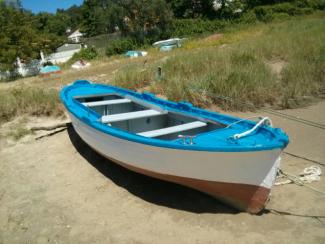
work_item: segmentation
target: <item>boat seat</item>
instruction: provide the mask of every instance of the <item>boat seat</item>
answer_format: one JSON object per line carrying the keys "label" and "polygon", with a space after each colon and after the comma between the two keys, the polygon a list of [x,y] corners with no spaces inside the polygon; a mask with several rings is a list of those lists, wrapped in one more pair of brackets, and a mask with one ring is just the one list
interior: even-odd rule
{"label": "boat seat", "polygon": [[134,119],[149,117],[161,115],[167,113],[167,111],[165,112],[166,111],[161,112],[157,110],[149,109],[150,110],[145,110],[132,112],[115,114],[102,116],[101,118],[101,122],[104,123],[109,123]]}
{"label": "boat seat", "polygon": [[160,129],[149,131],[138,133],[136,134],[138,135],[151,138],[174,133],[188,130],[198,128],[203,127],[207,125],[207,123],[200,121],[195,121],[189,123],[178,125]]}
{"label": "boat seat", "polygon": [[129,103],[132,101],[130,100],[125,98],[123,99],[119,99],[107,100],[101,101],[87,102],[81,103],[84,105],[88,107],[93,107],[106,105],[121,104],[125,103]]}

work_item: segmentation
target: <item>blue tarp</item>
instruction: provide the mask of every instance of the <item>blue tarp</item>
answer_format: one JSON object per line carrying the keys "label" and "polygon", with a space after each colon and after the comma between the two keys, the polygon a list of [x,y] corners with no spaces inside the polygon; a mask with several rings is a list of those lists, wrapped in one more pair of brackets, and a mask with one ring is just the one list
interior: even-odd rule
{"label": "blue tarp", "polygon": [[46,66],[41,68],[40,71],[41,74],[47,74],[60,71],[61,70],[59,66],[51,65],[53,66]]}
{"label": "blue tarp", "polygon": [[138,57],[145,56],[142,51],[127,51],[125,55],[128,57]]}

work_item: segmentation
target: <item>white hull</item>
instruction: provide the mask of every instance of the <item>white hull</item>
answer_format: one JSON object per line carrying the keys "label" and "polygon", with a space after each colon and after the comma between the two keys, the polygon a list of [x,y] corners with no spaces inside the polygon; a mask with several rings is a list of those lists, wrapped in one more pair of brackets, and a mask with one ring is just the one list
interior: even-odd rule
{"label": "white hull", "polygon": [[[73,126],[78,134],[87,144],[106,157],[138,169],[159,174],[181,177],[197,180],[210,182],[229,183],[239,185],[247,185],[261,187],[269,190],[272,186],[275,179],[277,168],[279,167],[281,150],[277,149],[265,151],[241,152],[217,152],[197,151],[183,150],[159,147],[152,146],[125,140],[103,133],[89,126],[70,114]],[[209,194],[209,190],[205,191]]]}

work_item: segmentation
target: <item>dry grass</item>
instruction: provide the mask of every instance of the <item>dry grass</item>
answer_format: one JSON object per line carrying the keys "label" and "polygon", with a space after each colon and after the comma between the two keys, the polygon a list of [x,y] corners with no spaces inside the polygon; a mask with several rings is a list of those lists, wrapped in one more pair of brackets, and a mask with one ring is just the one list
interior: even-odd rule
{"label": "dry grass", "polygon": [[31,134],[33,132],[22,125],[18,125],[17,127],[11,129],[6,135],[6,136],[10,137],[16,141],[22,138],[27,135]]}
{"label": "dry grass", "polygon": [[64,112],[63,106],[60,102],[57,90],[52,89],[48,90],[39,88],[27,87],[23,86],[18,88],[12,88],[4,90],[5,89],[0,90],[0,123],[6,122],[19,115],[19,116],[27,114],[28,115],[38,116],[42,115],[51,116],[63,116]]}
{"label": "dry grass", "polygon": [[[212,39],[193,40],[185,44],[185,48],[177,50],[166,62],[158,62],[145,68],[135,64],[130,69],[124,70],[117,74],[115,78],[115,84],[132,89],[138,89],[144,86],[150,86],[151,91],[161,93],[174,101],[187,100],[197,105],[206,106],[217,104],[225,109],[242,110],[270,106],[288,108],[304,105],[308,98],[323,96],[325,88],[325,14],[320,14],[312,18],[296,18],[279,23],[263,24],[249,28],[245,26],[243,30],[228,32],[220,38]],[[287,64],[279,73],[274,72],[268,64],[275,61]],[[150,82],[155,80],[157,66],[162,66],[164,75],[162,81]],[[225,97],[231,98],[234,102],[220,98]],[[224,47],[220,45],[225,43],[233,43]],[[202,90],[206,92],[202,95]]]}
{"label": "dry grass", "polygon": [[[18,115],[36,115],[61,116],[64,110],[58,96],[59,90],[65,85],[79,79],[86,79],[100,83],[110,83],[131,89],[144,90],[150,91],[176,101],[185,100],[204,107],[218,105],[225,109],[243,110],[267,106],[286,108],[301,106],[315,97],[325,95],[325,17],[324,12],[317,15],[291,19],[283,22],[264,24],[249,27],[245,26],[228,31],[217,38],[207,38],[188,40],[183,47],[168,53],[163,53],[151,48],[148,56],[136,59],[129,59],[122,56],[117,56],[93,61],[91,67],[77,71],[65,67],[61,75],[48,78],[32,77],[7,83],[0,83],[0,123],[10,120]],[[159,80],[156,73],[158,66],[162,67],[163,77]],[[275,63],[285,64],[275,71],[270,65]],[[226,98],[233,99],[230,103]],[[22,130],[17,134],[24,134]]]}

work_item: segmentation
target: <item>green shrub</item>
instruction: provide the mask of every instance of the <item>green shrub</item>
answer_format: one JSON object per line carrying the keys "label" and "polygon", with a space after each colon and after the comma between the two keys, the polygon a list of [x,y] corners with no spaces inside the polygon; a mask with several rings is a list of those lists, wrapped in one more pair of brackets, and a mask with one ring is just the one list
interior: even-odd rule
{"label": "green shrub", "polygon": [[72,58],[70,59],[69,63],[72,63],[76,61],[81,59],[86,60],[91,60],[95,59],[98,55],[98,53],[95,47],[87,47],[89,48],[84,48],[79,52],[74,54]]}
{"label": "green shrub", "polygon": [[288,2],[271,5],[261,6],[256,7],[253,9],[256,16],[256,17],[259,21],[268,22],[272,21],[274,19],[282,18],[286,16],[285,15],[293,16],[306,14],[310,14],[314,12],[314,10],[318,8],[316,3],[312,3],[312,1],[311,1],[305,0],[307,1]]}
{"label": "green shrub", "polygon": [[256,15],[254,11],[251,10],[247,12],[240,17],[238,21],[240,23],[248,24],[252,24],[256,22],[258,20]]}
{"label": "green shrub", "polygon": [[188,36],[200,34],[205,33],[219,32],[223,30],[228,22],[221,20],[214,20],[192,19],[174,19],[172,22],[170,30],[170,36]]}
{"label": "green shrub", "polygon": [[137,47],[136,43],[133,39],[129,38],[123,38],[121,39],[112,41],[108,46],[106,49],[106,55],[109,56],[117,54],[121,54],[128,50],[131,50]]}
{"label": "green shrub", "polygon": [[271,6],[265,8],[269,8],[273,13],[286,13],[292,16],[297,15],[299,15],[303,13],[303,11],[301,9],[290,3],[280,3],[282,4],[278,4]]}
{"label": "green shrub", "polygon": [[274,13],[273,15],[273,19],[276,20],[281,21],[286,20],[290,18],[290,15],[286,13]]}
{"label": "green shrub", "polygon": [[256,7],[254,10],[256,17],[259,21],[268,22],[272,21],[273,19],[273,12],[271,7],[261,6],[260,7]]}
{"label": "green shrub", "polygon": [[325,5],[325,1],[323,0],[296,0],[295,3],[296,6],[300,8],[308,8],[317,9],[321,9],[323,8],[321,7]]}
{"label": "green shrub", "polygon": [[317,5],[317,9],[321,10],[325,10],[325,1],[324,0],[320,0],[318,4]]}

